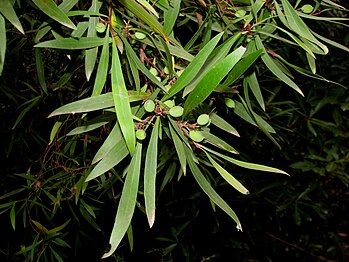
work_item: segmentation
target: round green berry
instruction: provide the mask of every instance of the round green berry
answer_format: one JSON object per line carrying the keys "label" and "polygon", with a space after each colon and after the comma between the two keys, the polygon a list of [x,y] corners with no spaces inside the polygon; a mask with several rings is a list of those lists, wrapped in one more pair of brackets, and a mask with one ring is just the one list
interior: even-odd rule
{"label": "round green berry", "polygon": [[173,107],[169,110],[169,114],[173,117],[181,117],[183,115],[183,111],[184,111],[183,107],[179,106],[175,106]]}
{"label": "round green berry", "polygon": [[155,104],[153,100],[148,100],[144,103],[144,107],[145,111],[149,112],[150,113],[154,111],[155,109]]}
{"label": "round green berry", "polygon": [[105,24],[104,24],[100,22],[96,24],[95,29],[98,33],[102,33],[105,32],[106,28]]}
{"label": "round green berry", "polygon": [[146,132],[142,129],[140,129],[136,131],[136,138],[139,140],[144,140],[146,137]]}
{"label": "round green berry", "polygon": [[200,126],[204,126],[210,123],[210,116],[207,114],[202,114],[197,118],[197,122]]}
{"label": "round green berry", "polygon": [[304,4],[306,5],[303,5],[301,9],[303,13],[309,14],[313,12],[313,8],[314,9],[312,5],[308,4]]}
{"label": "round green berry", "polygon": [[139,40],[141,40],[147,37],[146,36],[145,34],[140,32],[136,32],[135,35],[135,37]]}
{"label": "round green berry", "polygon": [[196,130],[191,130],[189,133],[190,138],[194,141],[197,142],[202,142],[204,140],[204,136],[203,135],[200,131]]}

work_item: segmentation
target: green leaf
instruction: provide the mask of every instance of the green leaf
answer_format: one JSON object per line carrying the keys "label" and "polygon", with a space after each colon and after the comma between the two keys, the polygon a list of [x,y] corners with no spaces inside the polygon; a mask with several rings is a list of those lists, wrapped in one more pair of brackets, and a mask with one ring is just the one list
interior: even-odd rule
{"label": "green leaf", "polygon": [[191,111],[208,97],[216,87],[242,57],[246,49],[241,46],[225,58],[212,67],[212,68],[201,80],[194,89],[189,95],[185,102],[184,107],[184,115]]}
{"label": "green leaf", "polygon": [[192,158],[190,152],[188,148],[186,148],[186,153],[188,161],[189,166],[194,177],[197,182],[203,191],[207,194],[211,201],[212,201],[231,217],[236,223],[237,225],[237,229],[242,231],[241,223],[240,222],[236,214],[235,213],[225,201],[219,196],[206,179]]}
{"label": "green leaf", "polygon": [[25,34],[25,33],[21,24],[15,12],[10,0],[1,0],[0,9],[0,13],[15,27],[23,34]]}
{"label": "green leaf", "polygon": [[31,220],[31,221],[38,229],[46,234],[50,231],[40,223],[39,222],[32,219]]}
{"label": "green leaf", "polygon": [[82,125],[75,128],[68,133],[67,136],[76,135],[88,132],[103,126],[112,121],[115,117],[115,115],[113,114],[104,114],[106,115],[101,115],[89,121],[88,121]]}
{"label": "green leaf", "polygon": [[314,57],[310,56],[307,52],[306,55],[308,62],[310,68],[313,74],[316,74],[316,63]]}
{"label": "green leaf", "polygon": [[349,48],[336,42],[326,38],[314,32],[312,33],[321,40],[333,46],[343,50],[347,52],[349,52]]}
{"label": "green leaf", "polygon": [[238,166],[248,169],[254,170],[267,172],[278,173],[288,175],[287,173],[279,169],[263,165],[246,162],[238,160],[232,158],[217,152],[210,149],[204,146],[201,147],[204,149],[204,150],[216,155],[227,161],[232,163]]}
{"label": "green leaf", "polygon": [[125,181],[116,216],[114,225],[110,239],[109,244],[110,242],[111,247],[109,252],[103,255],[103,259],[113,254],[116,249],[129,228],[136,204],[136,200],[138,189],[139,180],[141,163],[142,147],[142,143],[137,143],[135,151],[128,169]]}
{"label": "green leaf", "polygon": [[66,222],[59,226],[55,228],[49,230],[47,234],[51,234],[52,235],[57,233],[62,230],[68,225],[71,220],[72,219],[68,219]]}
{"label": "green leaf", "polygon": [[134,63],[142,73],[148,77],[149,79],[163,90],[166,91],[166,89],[162,83],[152,74],[149,71],[141,61],[135,52],[132,47],[125,38],[121,35],[123,34],[119,34],[119,35],[125,46],[126,51],[128,59]]}
{"label": "green leaf", "polygon": [[237,115],[246,121],[253,125],[258,127],[260,126],[270,133],[276,133],[275,131],[263,118],[258,115],[254,113],[253,115],[249,112],[248,108],[247,108],[241,103],[237,101],[235,101],[235,107],[234,111],[236,115]]}
{"label": "green leaf", "polygon": [[64,262],[64,261],[54,249],[50,246],[50,249],[53,255],[58,262]]}
{"label": "green leaf", "polygon": [[[272,59],[266,51],[264,51],[264,53],[261,57],[264,63],[275,76],[285,83],[291,87],[303,96],[304,96],[303,92],[300,89],[290,78],[286,75]],[[258,35],[257,35],[255,39],[256,48],[259,49],[264,49],[264,47]]]}
{"label": "green leaf", "polygon": [[45,76],[44,65],[42,60],[41,49],[37,48],[35,50],[36,66],[39,83],[45,93],[47,94],[47,89],[45,79],[46,79]]}
{"label": "green leaf", "polygon": [[102,145],[97,152],[94,157],[92,161],[92,165],[96,163],[105,157],[109,152],[119,141],[123,139],[119,124],[116,122],[113,128],[106,139],[104,141]]}
{"label": "green leaf", "polygon": [[32,0],[37,7],[43,12],[54,20],[65,26],[74,30],[76,29],[76,27],[72,21],[69,18],[65,12],[58,8],[54,1],[52,0]]}
{"label": "green leaf", "polygon": [[82,37],[77,39],[75,38],[61,38],[53,40],[46,41],[35,45],[34,47],[46,48],[65,49],[70,50],[87,49],[102,45],[104,44],[105,40],[105,39],[97,37]]}
{"label": "green leaf", "polygon": [[15,230],[16,218],[15,204],[14,202],[10,211],[10,219],[13,230]]}
{"label": "green leaf", "polygon": [[252,73],[244,78],[244,81],[248,81],[247,82],[252,92],[261,108],[265,111],[265,105],[264,101],[259,84],[255,72]]}
{"label": "green leaf", "polygon": [[231,48],[241,37],[241,33],[239,32],[232,36],[222,44],[217,47],[212,51],[207,60],[204,64],[195,78],[185,89],[183,93],[183,97],[185,96],[193,90],[207,73],[219,62],[226,57],[229,52]]}
{"label": "green leaf", "polygon": [[249,191],[236,179],[228,172],[222,167],[205,151],[206,154],[209,160],[213,166],[228,183],[232,186],[238,191],[243,194],[249,194]]}
{"label": "green leaf", "polygon": [[78,2],[80,0],[66,0],[62,1],[60,5],[59,4],[58,8],[65,12],[67,12],[73,8]]}
{"label": "green leaf", "polygon": [[11,196],[15,195],[25,190],[25,188],[19,188],[17,189],[16,189],[12,191],[6,193],[0,196],[0,200],[4,199]]}
{"label": "green leaf", "polygon": [[186,168],[187,162],[186,155],[184,149],[185,146],[177,134],[177,133],[172,126],[173,125],[169,125],[169,127],[173,142],[174,143],[178,158],[181,165],[182,170],[185,175],[186,173]]}
{"label": "green leaf", "polygon": [[178,78],[175,83],[170,89],[168,93],[163,97],[162,101],[168,100],[170,98],[176,94],[180,91],[188,84],[191,82],[200,70],[207,59],[223,35],[223,32],[216,36],[208,43],[205,46],[195,57],[193,60],[182,73]]}
{"label": "green leaf", "polygon": [[223,140],[214,135],[209,132],[201,131],[201,132],[206,140],[208,142],[213,145],[225,150],[231,153],[238,154],[240,153],[234,148],[226,142]]}
{"label": "green leaf", "polygon": [[[180,45],[172,46],[174,45],[168,45],[170,52],[173,56],[184,59],[187,61],[192,61],[194,58],[195,57],[188,52]],[[140,41],[152,47],[156,47],[158,49],[162,51],[166,51],[165,50],[161,44],[157,41],[150,41],[149,39],[145,38]]]}
{"label": "green leaf", "polygon": [[156,189],[156,178],[157,168],[158,148],[158,144],[159,128],[160,118],[157,118],[155,122],[151,136],[146,154],[145,162],[144,175],[144,188],[145,208],[148,220],[149,226],[152,227],[154,223],[155,219],[155,211]]}
{"label": "green leaf", "polygon": [[[85,113],[103,109],[109,108],[114,106],[113,93],[107,93],[100,95],[96,96],[87,98],[67,104],[53,111],[49,116],[50,117],[65,114]],[[150,95],[149,93],[141,92],[139,93],[135,91],[128,91],[128,101],[133,102],[140,101],[148,98]]]}
{"label": "green leaf", "polygon": [[98,163],[88,176],[85,181],[89,181],[103,174],[121,162],[129,153],[124,140],[120,139],[106,154],[104,158]]}
{"label": "green leaf", "polygon": [[[88,82],[94,69],[95,65],[97,59],[98,47],[97,47],[87,50],[86,49],[85,58],[85,74]],[[88,28],[87,37],[96,37],[97,33],[96,30],[96,26],[99,21],[99,17],[89,17],[89,24]],[[90,8],[89,11],[95,12],[99,12],[99,7],[98,0],[93,0]]]}
{"label": "green leaf", "polygon": [[158,21],[156,17],[149,13],[139,4],[134,0],[119,0],[119,2],[132,12],[137,17],[147,24],[158,33],[168,42],[168,39],[164,31],[162,26]]}
{"label": "green leaf", "polygon": [[328,52],[328,48],[323,44],[316,39],[307,26],[299,16],[292,6],[291,5],[288,0],[281,0],[284,9],[285,15],[289,28],[301,36],[307,39],[317,45],[323,50],[323,54],[327,54]]}
{"label": "green leaf", "polygon": [[137,0],[137,2],[138,2],[142,5],[149,11],[154,15],[155,15],[156,18],[159,18],[159,15],[158,14],[151,4],[146,0]]}
{"label": "green leaf", "polygon": [[233,84],[251,65],[253,65],[258,58],[263,52],[263,50],[258,50],[249,54],[245,57],[242,58],[236,65],[228,75],[226,79],[223,83],[223,86],[229,86]]}
{"label": "green leaf", "polygon": [[6,37],[6,33],[5,20],[1,14],[0,15],[0,76],[2,75],[3,67],[4,67],[6,50],[7,45],[6,42],[7,42]]}
{"label": "green leaf", "polygon": [[52,143],[54,140],[62,124],[62,122],[58,121],[56,122],[55,123],[51,131],[50,136],[50,140],[49,145],[52,144]]}
{"label": "green leaf", "polygon": [[181,0],[173,0],[175,1],[171,1],[171,4],[169,8],[164,13],[164,28],[163,28],[166,35],[170,35],[177,20],[177,16],[178,18],[181,2]]}
{"label": "green leaf", "polygon": [[96,96],[101,94],[103,88],[106,82],[107,78],[109,63],[109,27],[108,25],[106,32],[105,38],[102,50],[99,61],[99,65],[98,66],[94,85],[93,89],[92,96]]}
{"label": "green leaf", "polygon": [[236,129],[225,120],[221,117],[219,116],[215,113],[211,113],[210,115],[211,121],[212,124],[225,131],[238,137],[240,137],[240,136]]}
{"label": "green leaf", "polygon": [[113,99],[117,117],[120,127],[128,149],[132,156],[135,149],[136,143],[135,129],[130,104],[128,100],[128,94],[124,80],[120,61],[117,48],[114,40],[112,43],[113,56],[112,59],[112,69],[111,78]]}

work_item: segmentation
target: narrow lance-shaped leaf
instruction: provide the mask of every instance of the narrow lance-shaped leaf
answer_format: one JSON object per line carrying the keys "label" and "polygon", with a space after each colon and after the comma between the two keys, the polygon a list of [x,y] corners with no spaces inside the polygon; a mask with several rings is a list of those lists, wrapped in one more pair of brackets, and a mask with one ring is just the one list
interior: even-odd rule
{"label": "narrow lance-shaped leaf", "polygon": [[288,175],[287,173],[279,169],[263,165],[246,162],[238,160],[232,158],[217,152],[210,149],[204,146],[201,147],[204,149],[204,150],[216,155],[227,161],[228,161],[238,166],[249,169],[254,170],[268,172],[279,173],[283,174]]}
{"label": "narrow lance-shaped leaf", "polygon": [[[282,72],[282,71],[278,66],[272,59],[266,51],[265,51],[263,55],[261,57],[264,63],[269,69],[272,73],[282,81],[291,87],[303,96],[304,96],[303,92],[300,89],[286,74]],[[264,47],[258,35],[257,35],[255,39],[256,48],[259,49],[264,49]]]}
{"label": "narrow lance-shaped leaf", "polygon": [[191,63],[188,66],[182,73],[175,83],[170,89],[168,93],[163,97],[163,101],[168,99],[173,96],[180,91],[189,83],[193,80],[196,75],[202,67],[205,62],[221,38],[223,34],[223,32],[216,36],[208,43],[205,46],[195,57]]}
{"label": "narrow lance-shaped leaf", "polygon": [[109,24],[106,31],[106,33],[102,50],[100,57],[98,66],[94,85],[93,89],[92,96],[95,96],[101,94],[103,88],[106,82],[107,78],[109,63],[109,35],[110,29]]}
{"label": "narrow lance-shaped leaf", "polygon": [[146,0],[137,0],[137,2],[138,2],[142,5],[148,10],[157,18],[159,18],[159,15],[158,14],[151,4]]}
{"label": "narrow lance-shaped leaf", "polygon": [[237,216],[233,210],[230,207],[217,193],[206,179],[200,170],[197,165],[191,157],[190,153],[188,148],[186,148],[186,154],[188,157],[188,163],[191,171],[195,179],[201,188],[208,196],[211,200],[225,212],[235,221],[237,225],[237,229],[242,231],[241,223],[240,222]]}
{"label": "narrow lance-shaped leaf", "polygon": [[206,74],[210,71],[212,67],[222,60],[227,56],[229,52],[232,47],[241,37],[241,33],[239,32],[237,33],[236,33],[223,43],[214,49],[211,53],[207,59],[207,60],[199,71],[197,75],[185,88],[183,92],[183,97],[188,95],[198,84]]}
{"label": "narrow lance-shaped leaf", "polygon": [[[96,47],[85,51],[85,74],[88,82],[90,78],[92,73],[95,66],[96,60],[97,59],[98,47]],[[89,25],[87,35],[87,37],[96,37],[97,35],[96,28],[97,22],[98,24],[99,18],[97,17],[90,17],[89,20]],[[98,0],[93,0],[90,8],[89,11],[96,12],[100,11],[99,10],[98,5]]]}
{"label": "narrow lance-shaped leaf", "polygon": [[134,0],[119,0],[119,2],[136,15],[136,16],[147,24],[158,33],[168,42],[168,39],[164,31],[162,26],[158,21],[158,19],[149,13],[139,4]]}
{"label": "narrow lance-shaped leaf", "polygon": [[92,48],[98,46],[103,45],[105,41],[103,38],[95,37],[83,37],[78,39],[72,38],[61,38],[53,40],[46,41],[35,45],[34,47],[46,48],[63,49],[73,50],[86,49]]}
{"label": "narrow lance-shaped leaf", "polygon": [[307,26],[299,16],[296,11],[295,11],[291,5],[288,0],[281,0],[289,27],[295,32],[299,34],[301,36],[305,38],[319,46],[323,51],[324,55],[328,53],[328,49],[325,45],[318,41]]}
{"label": "narrow lance-shaped leaf", "polygon": [[5,20],[1,14],[0,15],[0,76],[1,76],[3,69],[4,63],[5,63],[6,45],[6,33]]}
{"label": "narrow lance-shaped leaf", "polygon": [[71,220],[72,219],[68,219],[66,222],[59,226],[55,228],[49,230],[48,232],[49,236],[50,234],[52,235],[57,233],[62,230],[68,225]]}
{"label": "narrow lance-shaped leaf", "polygon": [[80,0],[65,0],[60,3],[62,4],[59,4],[58,8],[65,12],[67,12],[73,8],[78,2]]}
{"label": "narrow lance-shaped leaf", "polygon": [[63,25],[67,27],[75,30],[77,28],[74,24],[69,18],[66,13],[59,9],[53,0],[32,0],[37,7],[44,13],[50,17]]}
{"label": "narrow lance-shaped leaf", "polygon": [[55,122],[55,123],[51,131],[50,136],[50,140],[49,145],[53,142],[60,128],[63,123],[64,122],[59,121]]}
{"label": "narrow lance-shaped leaf", "polygon": [[157,169],[158,147],[158,142],[159,128],[160,118],[157,118],[154,126],[152,132],[147,151],[146,156],[145,162],[144,177],[144,188],[145,208],[148,220],[149,226],[152,227],[154,223],[155,219],[155,211],[156,189],[156,177]]}
{"label": "narrow lance-shaped leaf", "polygon": [[223,149],[231,153],[238,154],[239,154],[239,152],[229,144],[223,140],[218,137],[214,135],[209,132],[203,131],[201,131],[201,132],[205,138],[207,142],[218,147],[219,148]]}
{"label": "narrow lance-shaped leaf", "polygon": [[0,9],[0,13],[14,26],[23,34],[24,34],[24,31],[22,26],[15,12],[12,4],[10,0],[1,0]]}
{"label": "narrow lance-shaped leaf", "polygon": [[249,194],[249,191],[236,179],[222,167],[205,151],[206,154],[209,160],[213,166],[228,183],[232,186],[238,191],[243,194]]}
{"label": "narrow lance-shaped leaf", "polygon": [[240,137],[239,133],[237,131],[234,127],[221,117],[215,113],[211,113],[210,115],[211,121],[212,124],[225,131],[236,136]]}
{"label": "narrow lance-shaped leaf", "polygon": [[184,144],[181,140],[172,126],[171,124],[169,127],[173,142],[174,142],[175,147],[179,161],[180,162],[183,173],[186,174],[186,168],[187,162],[186,155],[184,149],[185,145]]}
{"label": "narrow lance-shaped leaf", "polygon": [[120,61],[117,48],[114,40],[112,43],[112,50],[113,50],[111,79],[114,104],[118,121],[126,143],[126,144],[132,156],[135,149],[136,141],[135,131],[133,118],[129,101],[128,100],[128,94],[124,80]]}
{"label": "narrow lance-shaped leaf", "polygon": [[[85,113],[108,108],[115,106],[114,105],[113,95],[110,91],[109,93],[87,98],[67,104],[53,111],[49,116],[50,117],[65,114]],[[131,102],[140,101],[145,99],[149,97],[149,93],[142,92],[138,93],[137,91],[128,91],[128,99],[125,99]]]}
{"label": "narrow lance-shaped leaf", "polygon": [[246,78],[246,80],[256,99],[261,108],[265,111],[265,105],[264,101],[259,84],[257,79],[256,74],[254,71],[253,73],[245,77],[244,82]]}
{"label": "narrow lance-shaped leaf", "polygon": [[162,83],[152,74],[149,71],[141,61],[131,46],[128,42],[126,38],[121,35],[123,34],[118,33],[118,34],[122,40],[125,46],[126,51],[128,59],[133,61],[139,70],[164,91],[166,92],[166,89]]}
{"label": "narrow lance-shaped leaf", "polygon": [[109,241],[111,248],[109,252],[103,255],[103,259],[104,258],[108,257],[114,253],[128,229],[133,215],[136,204],[136,200],[138,189],[141,163],[142,147],[142,143],[137,143],[136,149],[129,166],[121,196],[116,216],[114,225],[111,236]]}
{"label": "narrow lance-shaped leaf", "polygon": [[185,102],[184,107],[184,115],[188,114],[192,110],[207,98],[222,80],[242,57],[246,49],[241,46],[225,58],[212,67],[212,68],[201,80],[194,89],[189,95]]}
{"label": "narrow lance-shaped leaf", "polygon": [[44,92],[47,94],[47,89],[45,79],[46,79],[45,76],[44,64],[42,60],[41,50],[40,48],[36,48],[35,50],[36,66],[39,83]]}
{"label": "narrow lance-shaped leaf", "polygon": [[[110,132],[108,136],[104,141],[102,145],[97,152],[94,157],[92,161],[92,164],[94,164],[104,158],[109,152],[119,141],[123,139],[121,131],[118,123],[116,122],[113,128]],[[126,147],[125,145],[125,148],[127,151]]]}
{"label": "narrow lance-shaped leaf", "polygon": [[171,1],[171,5],[168,10],[164,12],[164,31],[166,35],[170,35],[177,20],[178,15],[179,13],[181,2],[181,0],[173,0],[175,1]]}
{"label": "narrow lance-shaped leaf", "polygon": [[256,50],[249,54],[245,57],[240,60],[228,75],[226,79],[223,83],[223,86],[229,86],[233,84],[242,74],[244,74],[247,69],[252,65],[253,65],[258,58],[263,52],[263,50]]}
{"label": "narrow lance-shaped leaf", "polygon": [[86,179],[86,181],[89,181],[103,174],[121,162],[129,153],[124,140],[120,139],[106,154],[104,158],[99,162],[91,172]]}
{"label": "narrow lance-shaped leaf", "polygon": [[86,122],[70,131],[67,135],[68,136],[75,135],[91,131],[105,125],[115,119],[115,115],[110,113],[108,114],[102,114],[91,120]]}

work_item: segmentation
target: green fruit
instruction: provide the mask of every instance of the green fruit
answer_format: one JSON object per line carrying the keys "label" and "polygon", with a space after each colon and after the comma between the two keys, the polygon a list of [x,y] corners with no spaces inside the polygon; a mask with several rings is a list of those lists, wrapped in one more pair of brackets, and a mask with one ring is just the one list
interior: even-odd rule
{"label": "green fruit", "polygon": [[147,37],[146,36],[145,34],[140,32],[136,32],[135,35],[135,37],[139,40],[141,40]]}
{"label": "green fruit", "polygon": [[169,108],[171,108],[175,106],[175,104],[174,100],[167,100],[163,103]]}
{"label": "green fruit", "polygon": [[306,5],[303,5],[301,9],[303,13],[309,14],[313,12],[314,9],[312,5],[308,4],[304,4]]}
{"label": "green fruit", "polygon": [[98,33],[102,33],[105,32],[106,28],[105,24],[104,24],[100,22],[96,24],[95,29]]}
{"label": "green fruit", "polygon": [[201,114],[197,119],[197,123],[202,126],[204,126],[210,123],[210,118],[208,114]]}
{"label": "green fruit", "polygon": [[154,111],[155,109],[155,104],[153,100],[148,100],[144,103],[144,107],[145,111],[149,112],[150,113]]}
{"label": "green fruit", "polygon": [[146,132],[142,129],[140,129],[136,131],[136,138],[139,140],[144,140],[146,137]]}
{"label": "green fruit", "polygon": [[169,114],[173,117],[181,117],[183,115],[183,111],[184,111],[183,107],[179,106],[175,106],[173,107],[169,110]]}
{"label": "green fruit", "polygon": [[204,140],[204,136],[203,135],[200,131],[196,130],[191,130],[189,133],[190,138],[194,141],[197,142],[202,142]]}
{"label": "green fruit", "polygon": [[230,98],[225,98],[225,103],[228,108],[235,108],[235,104],[234,100],[233,100]]}

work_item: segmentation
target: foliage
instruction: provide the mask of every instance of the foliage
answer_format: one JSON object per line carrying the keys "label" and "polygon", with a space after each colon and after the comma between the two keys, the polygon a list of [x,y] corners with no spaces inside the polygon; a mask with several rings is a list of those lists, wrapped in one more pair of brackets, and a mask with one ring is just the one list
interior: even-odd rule
{"label": "foliage", "polygon": [[[42,105],[55,121],[44,153],[33,156],[32,160],[41,159],[25,172],[11,172],[4,181],[16,181],[21,187],[7,188],[1,197],[0,213],[9,213],[12,228],[18,230],[20,219],[22,228],[31,227],[28,238],[34,240],[29,244],[22,244],[21,249],[9,252],[24,257],[26,261],[52,260],[65,261],[81,244],[81,238],[94,238],[82,228],[86,224],[103,234],[110,235],[110,250],[100,247],[98,253],[106,252],[102,257],[119,256],[116,252],[126,234],[132,250],[134,239],[132,221],[137,218],[138,210],[146,215],[149,228],[157,224],[159,196],[167,188],[173,188],[192,176],[201,190],[209,197],[212,209],[221,208],[236,224],[237,230],[243,230],[240,221],[228,202],[216,192],[227,192],[228,199],[247,199],[229,192],[227,184],[243,195],[251,193],[247,184],[256,190],[251,199],[269,188],[275,190],[271,202],[286,198],[291,201],[276,205],[279,213],[292,211],[297,225],[308,219],[306,209],[311,209],[322,218],[325,210],[320,204],[313,205],[308,195],[324,186],[320,180],[300,193],[299,189],[280,191],[282,179],[275,177],[279,182],[263,181],[261,186],[252,183],[241,174],[249,170],[288,174],[280,169],[252,163],[254,149],[248,147],[262,138],[265,144],[257,151],[263,154],[269,151],[270,141],[278,148],[287,144],[289,149],[278,149],[286,160],[292,152],[300,152],[290,167],[304,171],[312,171],[322,176],[339,179],[346,187],[349,181],[347,173],[348,150],[344,143],[348,136],[348,118],[342,115],[349,105],[342,84],[331,81],[318,74],[317,61],[333,46],[347,52],[347,46],[320,34],[323,24],[346,27],[345,7],[331,1],[264,1],[165,1],[79,1],[75,0],[55,1],[5,1],[0,8],[0,64],[2,96],[13,102],[21,110],[13,125],[14,130],[24,128],[34,141],[29,143],[27,137],[14,134],[10,143],[6,145],[6,157],[11,155],[15,144],[30,148],[44,147],[47,138],[32,130],[38,105]],[[184,229],[192,222],[188,221],[172,228],[172,237],[161,237],[161,242],[170,244],[161,251],[166,258],[177,245],[189,260],[189,248],[181,241]],[[21,79],[17,85],[28,88],[24,95],[8,88],[14,79]],[[116,217],[104,218],[103,206],[117,206]],[[332,92],[317,88],[309,78],[331,84]],[[26,64],[25,74],[11,70],[22,58]],[[330,105],[334,110],[330,119],[324,119],[319,113]],[[22,48],[32,53],[25,58],[19,57]],[[190,199],[199,198],[200,190],[186,196]],[[196,205],[190,213],[193,218],[201,211]],[[282,166],[278,160],[267,164]],[[73,235],[68,233],[67,228],[75,228]],[[187,217],[189,211],[186,207],[182,216]],[[37,79],[31,80],[29,76],[34,73]],[[315,143],[307,144],[310,138]]]}

